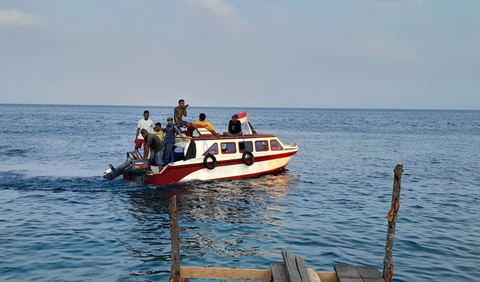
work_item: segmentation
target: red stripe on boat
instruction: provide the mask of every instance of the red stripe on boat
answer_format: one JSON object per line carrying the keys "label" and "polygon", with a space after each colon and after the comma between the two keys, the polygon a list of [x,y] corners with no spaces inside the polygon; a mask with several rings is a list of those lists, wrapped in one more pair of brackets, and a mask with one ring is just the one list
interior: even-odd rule
{"label": "red stripe on boat", "polygon": [[[169,165],[165,167],[161,174],[155,174],[147,176],[148,180],[148,184],[153,185],[164,185],[166,184],[177,183],[190,174],[201,169],[205,169],[203,162],[193,164],[177,166]],[[260,162],[283,158],[293,156],[297,151],[293,152],[288,152],[279,154],[264,156],[255,156],[255,163]],[[231,179],[235,179],[258,176],[261,175],[266,174],[283,169],[285,166],[269,171],[264,171],[256,173],[249,175],[242,175],[223,178],[213,179],[211,180]],[[241,157],[236,159],[226,160],[217,160],[217,167],[234,165],[239,164],[243,164]],[[127,173],[123,174],[125,180],[135,181],[129,177]]]}

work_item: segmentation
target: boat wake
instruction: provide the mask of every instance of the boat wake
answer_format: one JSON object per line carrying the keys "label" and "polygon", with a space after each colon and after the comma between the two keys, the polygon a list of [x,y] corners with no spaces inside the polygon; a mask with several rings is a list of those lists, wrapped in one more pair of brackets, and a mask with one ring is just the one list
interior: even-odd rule
{"label": "boat wake", "polygon": [[8,172],[22,175],[28,178],[39,177],[46,177],[69,178],[86,178],[98,176],[100,169],[92,169],[80,168],[72,165],[57,163],[37,164],[29,163],[17,164],[0,164],[0,172]]}

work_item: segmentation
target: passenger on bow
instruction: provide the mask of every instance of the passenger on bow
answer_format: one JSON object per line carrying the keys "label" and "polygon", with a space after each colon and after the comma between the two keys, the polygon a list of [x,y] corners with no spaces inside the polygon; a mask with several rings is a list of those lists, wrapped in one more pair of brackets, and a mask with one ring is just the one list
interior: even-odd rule
{"label": "passenger on bow", "polygon": [[224,132],[223,135],[228,136],[236,136],[243,135],[241,124],[241,123],[238,119],[238,114],[234,114],[229,122],[228,128],[228,132]]}

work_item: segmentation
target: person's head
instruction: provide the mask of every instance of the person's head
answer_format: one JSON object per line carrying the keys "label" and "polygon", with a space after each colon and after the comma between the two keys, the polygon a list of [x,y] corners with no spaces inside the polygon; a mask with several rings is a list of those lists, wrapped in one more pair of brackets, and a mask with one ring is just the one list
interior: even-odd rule
{"label": "person's head", "polygon": [[185,103],[186,102],[182,99],[180,99],[178,103],[180,107],[184,107]]}
{"label": "person's head", "polygon": [[149,116],[149,111],[147,110],[145,110],[143,114],[145,120],[148,120]]}
{"label": "person's head", "polygon": [[167,124],[170,125],[173,123],[173,118],[172,117],[168,117],[167,120]]}
{"label": "person's head", "polygon": [[146,129],[142,128],[140,132],[143,138],[146,138],[148,135],[148,131]]}
{"label": "person's head", "polygon": [[207,116],[203,113],[200,113],[199,118],[200,121],[205,121],[206,117]]}
{"label": "person's head", "polygon": [[160,121],[159,123],[158,121],[155,125],[154,131],[155,130],[156,131],[160,131],[161,125]]}
{"label": "person's head", "polygon": [[238,114],[234,114],[233,116],[232,114],[232,121],[236,121],[238,118]]}

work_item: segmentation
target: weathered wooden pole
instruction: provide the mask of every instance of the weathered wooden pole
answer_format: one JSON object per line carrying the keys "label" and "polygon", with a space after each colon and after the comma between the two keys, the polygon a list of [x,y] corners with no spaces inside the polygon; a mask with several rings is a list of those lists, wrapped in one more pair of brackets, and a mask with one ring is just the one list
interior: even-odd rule
{"label": "weathered wooden pole", "polygon": [[383,276],[386,282],[390,282],[393,276],[393,250],[395,230],[397,218],[397,214],[400,207],[399,201],[400,197],[401,183],[401,179],[403,171],[403,165],[397,165],[394,170],[394,175],[393,192],[390,211],[388,213],[388,224],[386,244],[383,271]]}
{"label": "weathered wooden pole", "polygon": [[179,235],[178,216],[176,202],[176,196],[172,196],[169,201],[169,210],[168,208],[169,214],[170,223],[171,245],[171,257],[172,255],[170,282],[180,282],[180,266],[179,243]]}

